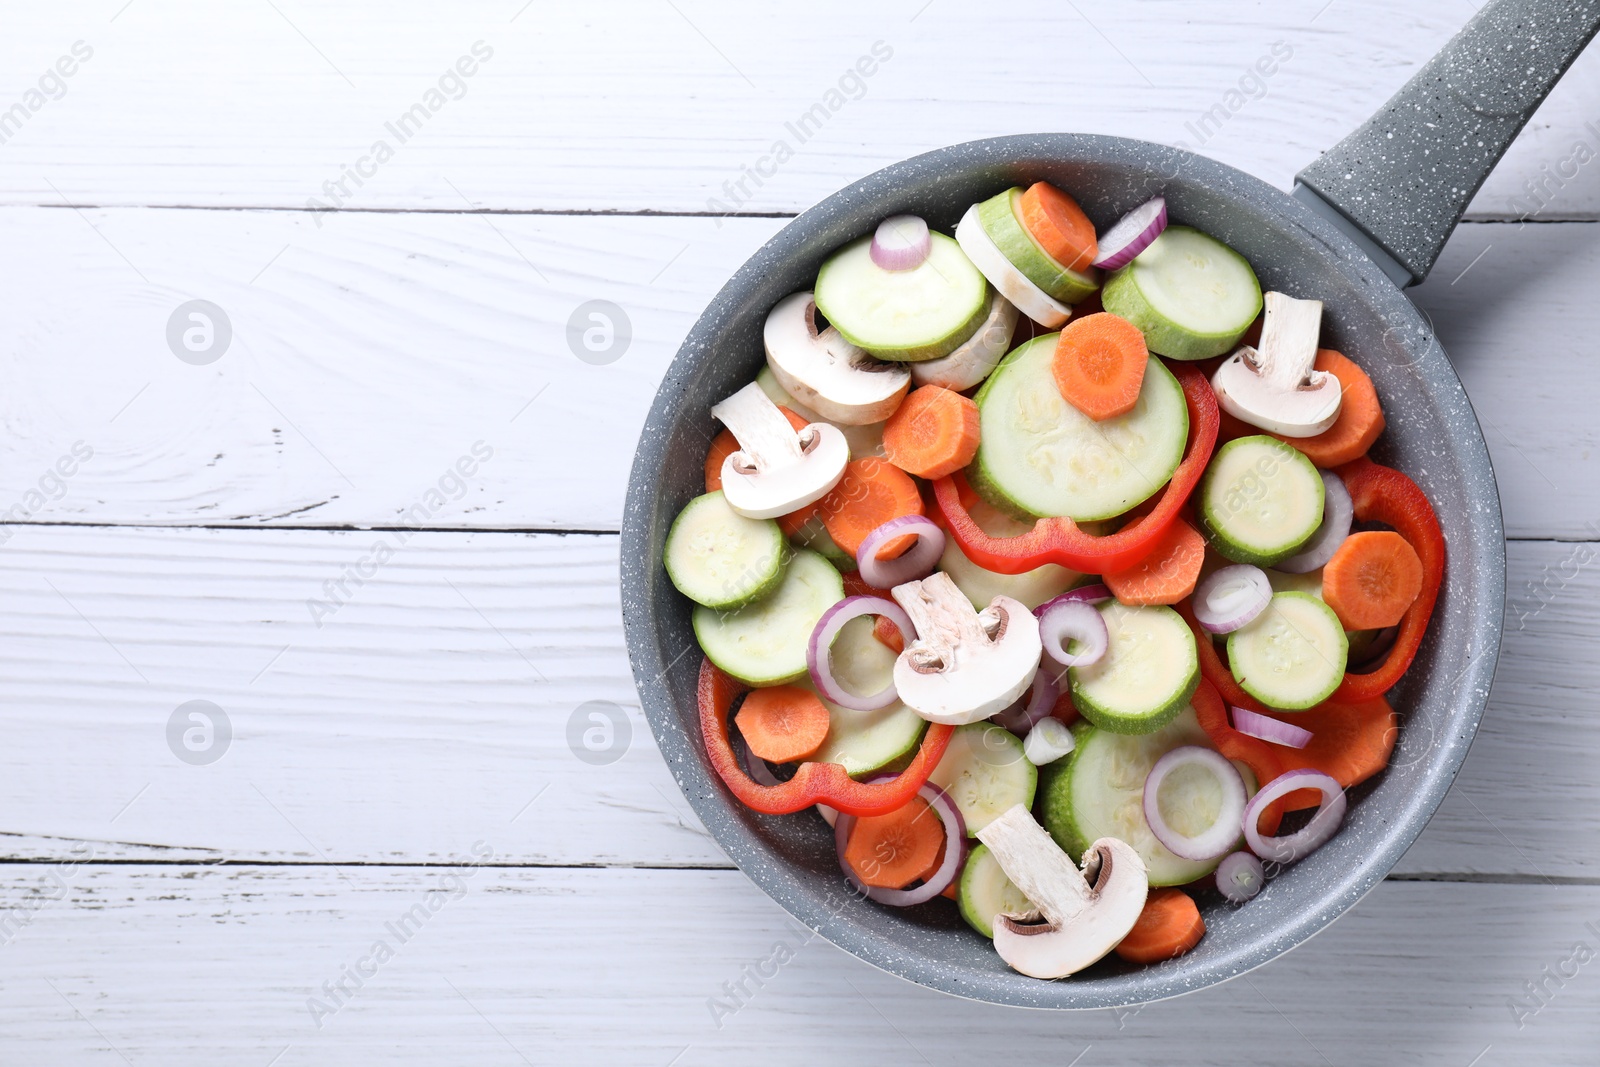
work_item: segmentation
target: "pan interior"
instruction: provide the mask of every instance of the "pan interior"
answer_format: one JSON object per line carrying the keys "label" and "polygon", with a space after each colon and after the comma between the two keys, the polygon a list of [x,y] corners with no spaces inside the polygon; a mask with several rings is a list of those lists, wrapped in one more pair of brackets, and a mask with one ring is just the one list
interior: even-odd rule
{"label": "pan interior", "polygon": [[[1281,192],[1241,172],[1179,150],[1119,138],[1056,134],[992,139],[939,150],[889,167],[829,197],[790,223],[733,276],[692,329],[659,392],[641,439],[629,489],[623,535],[623,605],[629,651],[644,708],[660,749],[701,821],[750,878],[805,924],[869,963],[927,986],[974,999],[1039,1008],[1096,1008],[1146,1002],[1202,988],[1257,967],[1316,933],[1358,900],[1392,867],[1431,817],[1463,759],[1484,707],[1499,645],[1504,595],[1504,546],[1497,492],[1482,434],[1459,381],[1422,317],[1379,271],[1336,231]],[[1276,872],[1261,895],[1242,908],[1201,896],[1208,933],[1194,952],[1162,966],[1134,967],[1110,960],[1066,981],[1042,982],[1016,975],[942,900],[910,909],[890,909],[853,897],[838,868],[829,827],[813,816],[762,817],[733,800],[708,767],[700,740],[694,687],[699,664],[686,601],[667,582],[660,563],[665,532],[679,509],[702,490],[702,461],[713,429],[709,406],[751,379],[763,363],[761,331],[766,312],[787,293],[810,286],[825,255],[893,213],[916,213],[948,233],[968,206],[1014,184],[1047,180],[1073,194],[1100,230],[1154,195],[1165,195],[1172,219],[1208,232],[1249,258],[1265,288],[1325,302],[1323,343],[1341,349],[1372,375],[1389,423],[1372,456],[1411,475],[1427,493],[1443,525],[1449,551],[1444,589],[1420,657],[1390,697],[1404,723],[1392,764],[1382,776],[1354,790],[1346,825],[1326,846],[1292,867]]]}

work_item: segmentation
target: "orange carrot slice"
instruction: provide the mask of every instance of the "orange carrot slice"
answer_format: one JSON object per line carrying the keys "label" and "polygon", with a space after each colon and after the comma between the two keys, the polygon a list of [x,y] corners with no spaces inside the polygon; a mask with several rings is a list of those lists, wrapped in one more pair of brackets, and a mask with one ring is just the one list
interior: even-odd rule
{"label": "orange carrot slice", "polygon": [[1175,519],[1171,526],[1157,541],[1149,556],[1129,569],[1103,574],[1102,580],[1119,601],[1128,605],[1172,605],[1189,596],[1195,589],[1205,557],[1206,545],[1204,537],[1182,519]]}
{"label": "orange carrot slice", "polygon": [[858,818],[852,830],[844,852],[845,861],[864,884],[873,887],[900,889],[915,881],[931,868],[935,870],[944,847],[944,824],[922,797],[914,797],[909,803],[885,815]]}
{"label": "orange carrot slice", "polygon": [[1362,531],[1348,536],[1325,566],[1323,573],[1323,598],[1347,630],[1369,630],[1398,625],[1407,610],[1421,592],[1424,576],[1422,563],[1417,553],[1403,537],[1392,531]]}
{"label": "orange carrot slice", "polygon": [[751,752],[758,757],[776,763],[800,761],[815,753],[825,739],[829,726],[829,713],[818,696],[793,684],[751,690],[734,717],[734,722]]}
{"label": "orange carrot slice", "polygon": [[1370,377],[1356,364],[1334,349],[1319,349],[1314,365],[1316,370],[1332,372],[1341,383],[1342,393],[1339,415],[1333,425],[1320,434],[1306,438],[1292,438],[1273,435],[1298,449],[1320,468],[1333,468],[1353,460],[1366,453],[1385,427],[1385,418]]}
{"label": "orange carrot slice", "polygon": [[1099,253],[1094,226],[1071,196],[1046,182],[1037,182],[1025,191],[1020,199],[1019,209],[1023,226],[1051,258],[1069,269],[1083,271],[1089,268]]}
{"label": "orange carrot slice", "polygon": [[1157,888],[1150,890],[1143,910],[1128,934],[1114,950],[1119,957],[1133,963],[1147,964],[1175,958],[1193,949],[1205,934],[1205,924],[1193,899],[1177,888]]}
{"label": "orange carrot slice", "polygon": [[910,393],[884,425],[883,442],[886,457],[896,466],[909,473],[930,480],[952,474],[968,465],[975,455],[979,444],[979,411],[974,401],[956,392],[934,385],[925,385]]}
{"label": "orange carrot slice", "polygon": [[1091,419],[1101,421],[1129,412],[1137,402],[1149,356],[1143,333],[1128,320],[1107,311],[1072,320],[1062,330],[1055,350],[1053,368],[1057,386],[1063,398]]}
{"label": "orange carrot slice", "polygon": [[[848,463],[843,477],[833,490],[821,500],[818,512],[830,536],[839,548],[852,556],[856,555],[864,538],[883,523],[900,516],[924,514],[924,505],[916,484],[912,477],[884,459],[865,457]],[[879,552],[879,558],[893,558],[916,542],[913,534],[888,541]]]}
{"label": "orange carrot slice", "polygon": [[[1273,746],[1283,771],[1306,768],[1326,773],[1346,789],[1359,784],[1383,770],[1387,765],[1398,736],[1399,718],[1385,699],[1381,697],[1357,703],[1327,701],[1303,712],[1277,712],[1267,709],[1265,714],[1311,731],[1313,739],[1302,749]],[[1284,797],[1286,810],[1294,811],[1319,806],[1322,794],[1315,790],[1299,790]]]}

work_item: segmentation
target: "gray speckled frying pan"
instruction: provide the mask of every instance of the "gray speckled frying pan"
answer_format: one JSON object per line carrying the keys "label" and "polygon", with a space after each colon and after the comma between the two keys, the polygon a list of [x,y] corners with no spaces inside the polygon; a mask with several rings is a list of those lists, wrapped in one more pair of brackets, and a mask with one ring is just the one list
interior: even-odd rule
{"label": "gray speckled frying pan", "polygon": [[[622,538],[622,603],[632,669],[658,746],[698,817],[745,874],[802,922],[871,965],[947,993],[1004,1004],[1046,1008],[1100,1008],[1152,1001],[1207,987],[1258,967],[1322,930],[1380,881],[1422,831],[1462,764],[1487,700],[1501,637],[1504,595],[1503,529],[1494,475],[1474,411],[1440,345],[1400,287],[1425,277],[1474,193],[1531,113],[1600,26],[1600,0],[1499,0],[1490,4],[1375,117],[1300,174],[1292,197],[1228,166],[1162,145],[1104,136],[1045,134],[988,139],[937,150],[886,168],[830,196],[788,224],[732,277],[691,330],[660,389],[642,434],[628,492]],[[1378,386],[1389,420],[1374,457],[1411,474],[1435,504],[1449,546],[1444,590],[1419,658],[1390,697],[1405,723],[1388,771],[1354,791],[1346,825],[1327,845],[1273,879],[1246,907],[1202,900],[1208,933],[1194,952],[1166,964],[1136,968],[1111,958],[1072,978],[1048,983],[1017,975],[941,900],[906,910],[884,907],[847,894],[828,829],[819,817],[757,815],[733,799],[710,768],[699,736],[695,684],[700,663],[687,600],[675,592],[661,567],[664,536],[676,512],[702,489],[702,462],[713,427],[709,406],[750,380],[763,363],[762,326],[769,308],[790,292],[810,287],[824,257],[889,215],[914,212],[948,233],[968,206],[1009,186],[1044,179],[1071,192],[1100,229],[1155,194],[1166,196],[1172,218],[1212,234],[1250,259],[1264,287],[1325,301],[1324,339],[1362,364]]]}

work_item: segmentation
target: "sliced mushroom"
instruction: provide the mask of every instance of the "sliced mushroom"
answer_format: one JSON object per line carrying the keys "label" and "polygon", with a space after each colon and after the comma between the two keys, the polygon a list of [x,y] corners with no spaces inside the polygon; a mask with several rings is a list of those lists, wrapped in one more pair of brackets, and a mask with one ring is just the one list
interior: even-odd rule
{"label": "sliced mushroom", "polygon": [[891,593],[908,614],[918,635],[896,659],[893,676],[901,700],[923,718],[936,723],[959,725],[986,719],[1010,706],[1033,683],[1042,650],[1037,619],[1025,605],[1010,597],[996,596],[982,612],[976,611],[948,574],[941,571],[921,580],[896,586]]}
{"label": "sliced mushroom", "polygon": [[997,915],[993,920],[995,949],[1006,963],[1018,972],[1041,979],[1055,979],[1072,975],[1100,960],[1125,938],[1142,912],[1148,892],[1148,873],[1142,859],[1130,845],[1116,838],[1100,838],[1087,849],[1081,871],[1020,803],[977,832],[1007,876],[1035,906],[1044,922],[1031,922],[1032,915]]}
{"label": "sliced mushroom", "polygon": [[1259,348],[1241,347],[1219,366],[1211,381],[1221,407],[1246,423],[1290,438],[1313,437],[1331,426],[1339,414],[1342,392],[1339,380],[1329,372],[1313,370],[1318,343],[1322,305],[1321,301],[1296,299],[1279,292],[1265,293],[1265,316]]}
{"label": "sliced mushroom", "polygon": [[964,391],[982,382],[994,369],[1008,350],[1019,316],[1019,310],[997,290],[993,296],[988,317],[974,334],[948,355],[937,359],[910,363],[910,372],[917,385],[930,384],[957,391]]}
{"label": "sliced mushroom", "polygon": [[852,425],[863,425],[885,421],[903,401],[910,384],[910,371],[907,367],[874,359],[844,339],[832,326],[818,333],[813,292],[803,291],[788,296],[771,310],[764,325],[764,342],[769,366],[785,391],[829,421]]}
{"label": "sliced mushroom", "polygon": [[757,384],[750,383],[712,408],[711,413],[734,434],[741,448],[726,458],[722,468],[723,493],[729,506],[739,514],[756,519],[779,517],[820,499],[838,483],[850,458],[848,446],[839,428],[826,423],[811,423],[797,432],[777,406]]}

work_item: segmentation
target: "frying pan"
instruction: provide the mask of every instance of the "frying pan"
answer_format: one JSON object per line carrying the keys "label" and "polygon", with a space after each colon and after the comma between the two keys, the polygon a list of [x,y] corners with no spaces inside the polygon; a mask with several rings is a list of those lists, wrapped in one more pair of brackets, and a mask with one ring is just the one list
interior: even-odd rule
{"label": "frying pan", "polygon": [[[741,870],[800,921],[869,964],[937,990],[994,1003],[1055,1009],[1100,1008],[1147,1002],[1205,988],[1260,966],[1319,932],[1383,879],[1432,817],[1463,761],[1487,701],[1502,633],[1505,565],[1502,518],[1491,463],[1474,411],[1432,331],[1401,289],[1425,278],[1468,203],[1521,126],[1600,27],[1600,0],[1498,0],[1488,5],[1375,116],[1301,173],[1291,196],[1237,170],[1179,149],[1129,139],[1061,133],[1000,137],[948,147],[892,165],[836,193],[794,219],[738,270],[693,326],[660,388],[641,436],[629,486],[622,535],[622,604],[631,667],[658,746],[699,819]],[[913,212],[948,234],[968,206],[1010,186],[1042,180],[1069,190],[1100,229],[1154,195],[1165,195],[1172,218],[1213,235],[1248,258],[1265,288],[1324,301],[1323,342],[1354,357],[1375,380],[1389,420],[1373,458],[1407,472],[1423,488],[1439,515],[1448,546],[1444,588],[1420,655],[1390,698],[1404,723],[1390,768],[1353,792],[1345,826],[1328,844],[1276,877],[1246,907],[1214,902],[1203,908],[1208,933],[1193,952],[1164,964],[1138,968],[1111,958],[1072,978],[1048,983],[1018,975],[941,900],[904,910],[884,907],[850,895],[836,861],[832,834],[819,817],[760,815],[734,800],[709,766],[699,734],[695,686],[701,659],[690,625],[690,604],[670,586],[662,566],[664,536],[675,514],[702,489],[702,463],[714,425],[708,408],[752,379],[763,362],[762,322],[779,298],[810,286],[825,256],[890,215]]]}

